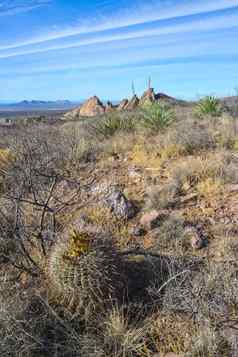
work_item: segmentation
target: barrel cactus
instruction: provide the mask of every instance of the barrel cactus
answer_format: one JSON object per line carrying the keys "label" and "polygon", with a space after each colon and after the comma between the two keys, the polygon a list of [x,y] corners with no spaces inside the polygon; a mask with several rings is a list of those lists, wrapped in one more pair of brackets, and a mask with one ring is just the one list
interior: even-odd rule
{"label": "barrel cactus", "polygon": [[84,232],[73,231],[61,242],[56,244],[49,258],[49,263],[48,267],[51,287],[59,296],[61,302],[77,309],[82,309],[86,312],[90,311],[94,311],[107,302],[113,299],[118,288],[118,284],[120,271],[118,254],[112,244],[111,240],[100,237],[96,237]]}

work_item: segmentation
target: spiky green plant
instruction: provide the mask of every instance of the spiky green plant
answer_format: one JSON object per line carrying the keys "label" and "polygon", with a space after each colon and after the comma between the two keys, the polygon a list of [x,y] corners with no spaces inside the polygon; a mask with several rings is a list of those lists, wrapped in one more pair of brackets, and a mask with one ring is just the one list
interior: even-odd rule
{"label": "spiky green plant", "polygon": [[98,121],[96,125],[92,125],[91,128],[96,135],[100,135],[106,138],[108,138],[120,131],[123,132],[129,132],[134,130],[135,128],[135,122],[133,117],[131,116],[126,117],[115,113],[114,113],[106,115],[103,119]]}
{"label": "spiky green plant", "polygon": [[168,107],[159,103],[152,103],[154,104],[147,105],[143,110],[143,116],[141,122],[143,127],[147,128],[153,131],[158,131],[163,130],[170,126],[175,119],[175,113]]}
{"label": "spiky green plant", "polygon": [[119,280],[119,259],[116,251],[109,239],[103,239],[100,237],[91,237],[88,233],[72,231],[68,240],[56,244],[49,258],[48,270],[52,291],[59,297],[61,302],[75,309],[83,311],[88,314],[90,311],[94,311],[115,296],[116,286]]}
{"label": "spiky green plant", "polygon": [[205,118],[203,117],[209,116],[213,117],[220,116],[221,112],[221,110],[218,99],[216,97],[212,96],[206,96],[205,98],[201,99],[195,108],[195,115],[200,118]]}

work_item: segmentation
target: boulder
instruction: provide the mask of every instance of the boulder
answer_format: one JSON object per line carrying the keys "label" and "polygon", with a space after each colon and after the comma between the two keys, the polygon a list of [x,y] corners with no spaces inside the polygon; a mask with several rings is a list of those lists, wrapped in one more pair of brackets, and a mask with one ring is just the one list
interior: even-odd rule
{"label": "boulder", "polygon": [[136,208],[132,202],[126,198],[124,194],[118,189],[116,188],[112,188],[107,195],[104,200],[107,207],[109,207],[114,214],[119,218],[126,219],[130,219],[134,217],[136,213]]}
{"label": "boulder", "polygon": [[80,116],[91,117],[103,114],[105,113],[105,108],[104,106],[97,96],[94,96],[87,100],[80,108],[79,114]]}

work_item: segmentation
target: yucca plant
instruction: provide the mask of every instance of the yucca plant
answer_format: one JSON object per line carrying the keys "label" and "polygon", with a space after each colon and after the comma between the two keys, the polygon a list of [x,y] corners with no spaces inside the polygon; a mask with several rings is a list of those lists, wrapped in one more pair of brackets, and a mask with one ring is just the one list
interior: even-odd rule
{"label": "yucca plant", "polygon": [[195,115],[200,118],[206,117],[208,116],[215,117],[220,116],[221,112],[221,110],[218,99],[216,97],[212,96],[206,96],[205,98],[201,99],[195,108]]}
{"label": "yucca plant", "polygon": [[129,116],[127,117],[123,117],[118,114],[113,113],[104,117],[102,120],[98,121],[96,125],[91,125],[91,128],[96,135],[100,135],[106,138],[113,136],[116,133],[120,131],[125,132],[129,132],[134,130],[135,126],[134,118]]}
{"label": "yucca plant", "polygon": [[142,121],[141,119],[142,126],[156,132],[165,129],[172,124],[175,119],[175,113],[168,107],[159,103],[153,103],[153,104],[146,106],[143,110]]}
{"label": "yucca plant", "polygon": [[119,260],[116,250],[110,240],[99,237],[92,237],[89,233],[72,231],[69,236],[65,241],[56,244],[49,258],[48,271],[52,291],[56,297],[60,299],[61,303],[65,304],[76,310],[84,313],[88,316],[89,313],[96,310],[105,303],[113,299],[118,288],[119,278],[120,273]]}

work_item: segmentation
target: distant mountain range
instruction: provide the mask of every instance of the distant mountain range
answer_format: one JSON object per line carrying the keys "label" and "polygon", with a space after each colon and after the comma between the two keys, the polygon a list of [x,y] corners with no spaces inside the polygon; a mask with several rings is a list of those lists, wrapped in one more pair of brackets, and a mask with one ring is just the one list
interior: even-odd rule
{"label": "distant mountain range", "polygon": [[3,111],[19,111],[24,110],[22,111],[33,110],[64,110],[71,109],[79,105],[80,105],[81,102],[72,102],[68,100],[47,101],[35,100],[23,100],[23,101],[16,103],[5,103],[0,101],[0,110]]}

